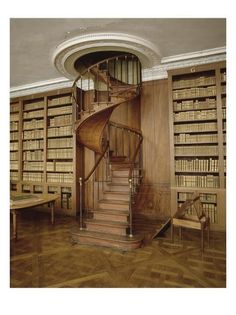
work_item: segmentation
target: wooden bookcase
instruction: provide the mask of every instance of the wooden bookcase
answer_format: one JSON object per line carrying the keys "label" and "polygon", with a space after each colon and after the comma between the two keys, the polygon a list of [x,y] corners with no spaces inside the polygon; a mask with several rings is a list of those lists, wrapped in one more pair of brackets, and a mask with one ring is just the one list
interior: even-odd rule
{"label": "wooden bookcase", "polygon": [[79,164],[78,149],[76,143],[76,136],[73,130],[73,121],[76,114],[76,107],[72,99],[72,90],[68,88],[35,95],[26,96],[11,100],[10,109],[10,169],[11,189],[19,192],[40,193],[54,193],[60,196],[56,204],[56,211],[75,216],[78,208],[77,192],[78,186],[78,174]]}
{"label": "wooden bookcase", "polygon": [[173,215],[176,211],[178,206],[186,200],[190,198],[195,194],[199,194],[207,215],[210,219],[212,229],[225,230],[226,218],[226,202],[225,198],[226,168],[226,67],[224,62],[214,63],[215,64],[201,65],[189,68],[168,71],[169,101],[170,125],[170,153],[171,159],[170,163],[171,173],[171,214]]}

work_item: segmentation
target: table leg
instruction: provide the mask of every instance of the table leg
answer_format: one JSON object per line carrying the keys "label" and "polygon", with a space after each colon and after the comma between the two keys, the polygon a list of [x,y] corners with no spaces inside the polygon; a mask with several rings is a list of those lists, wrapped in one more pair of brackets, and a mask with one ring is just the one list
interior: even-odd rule
{"label": "table leg", "polygon": [[201,230],[201,250],[203,254],[204,251],[204,229],[202,225]]}
{"label": "table leg", "polygon": [[171,242],[174,242],[174,227],[172,219],[171,222]]}
{"label": "table leg", "polygon": [[51,204],[51,223],[54,224],[54,215],[55,205],[55,201],[52,201]]}
{"label": "table leg", "polygon": [[17,239],[17,217],[16,219],[17,214],[16,211],[12,211],[13,217],[13,237],[16,241]]}

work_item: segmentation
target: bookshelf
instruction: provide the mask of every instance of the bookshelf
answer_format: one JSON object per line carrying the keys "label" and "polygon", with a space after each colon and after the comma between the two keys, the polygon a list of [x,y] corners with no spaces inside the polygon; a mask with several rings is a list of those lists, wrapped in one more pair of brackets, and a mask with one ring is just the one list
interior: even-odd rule
{"label": "bookshelf", "polygon": [[75,111],[76,107],[73,102],[72,97],[72,90],[68,88],[52,91],[46,93],[26,96],[16,99],[11,100],[10,111],[10,165],[11,189],[20,192],[53,194],[57,194],[61,197],[56,201],[56,211],[75,216],[78,208],[77,192],[78,170],[78,148],[76,144],[76,134],[73,132],[72,119],[76,115]]}
{"label": "bookshelf", "polygon": [[225,201],[226,163],[226,69],[224,61],[212,64],[195,66],[196,67],[172,70],[168,72],[169,99],[170,127],[170,147],[171,159],[170,163],[171,177],[171,213],[173,215],[180,204],[196,195],[200,195],[203,207],[210,220],[212,228],[218,230],[225,230],[225,214],[226,210]]}

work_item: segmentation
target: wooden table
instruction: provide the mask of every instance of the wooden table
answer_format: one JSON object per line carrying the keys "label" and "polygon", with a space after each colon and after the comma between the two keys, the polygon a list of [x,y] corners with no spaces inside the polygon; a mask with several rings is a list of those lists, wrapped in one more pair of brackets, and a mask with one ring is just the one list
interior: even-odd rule
{"label": "wooden table", "polygon": [[54,218],[55,202],[59,197],[58,195],[52,194],[27,194],[21,193],[11,192],[10,212],[11,212],[13,216],[13,238],[17,240],[17,213],[22,210],[25,209],[34,207],[46,204],[48,204],[51,209],[51,223],[54,224]]}

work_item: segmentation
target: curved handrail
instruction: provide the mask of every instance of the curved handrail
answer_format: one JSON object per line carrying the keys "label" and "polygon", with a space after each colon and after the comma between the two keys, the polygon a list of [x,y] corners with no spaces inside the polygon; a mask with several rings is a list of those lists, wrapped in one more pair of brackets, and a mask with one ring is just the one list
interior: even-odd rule
{"label": "curved handrail", "polygon": [[129,131],[134,133],[139,136],[139,142],[133,155],[130,162],[131,166],[129,172],[129,179],[133,178],[132,177],[132,172],[134,169],[135,161],[138,153],[140,149],[141,145],[143,141],[143,138],[141,130],[135,128],[129,127],[129,126],[114,122],[110,121],[109,124],[112,126],[117,127],[115,128],[125,129]]}
{"label": "curved handrail", "polygon": [[106,62],[124,57],[124,58],[131,57],[133,59],[140,60],[134,55],[129,55],[123,54],[121,55],[115,56],[108,58],[106,58],[94,64],[89,67],[84,71],[77,76],[74,81],[72,87],[72,95],[75,101],[76,101],[76,98],[74,94],[75,89],[77,81],[81,78],[87,73],[89,73],[92,68],[94,68],[99,67],[97,66]]}
{"label": "curved handrail", "polygon": [[84,178],[83,182],[86,183],[96,170],[100,163],[100,162],[104,156],[107,151],[107,150],[109,147],[109,143],[108,141],[105,149],[97,161],[92,169],[86,177],[87,178]]}
{"label": "curved handrail", "polygon": [[80,78],[80,77],[85,75],[87,71],[88,72],[89,72],[91,68],[97,67],[100,64],[111,61],[111,60],[118,59],[124,57],[130,57],[138,59],[135,55],[129,55],[123,54],[121,55],[115,56],[108,58],[106,58],[94,64],[89,67],[83,72],[81,73],[83,74],[79,74],[74,81],[73,86],[72,84],[72,88],[75,87],[76,83]]}

